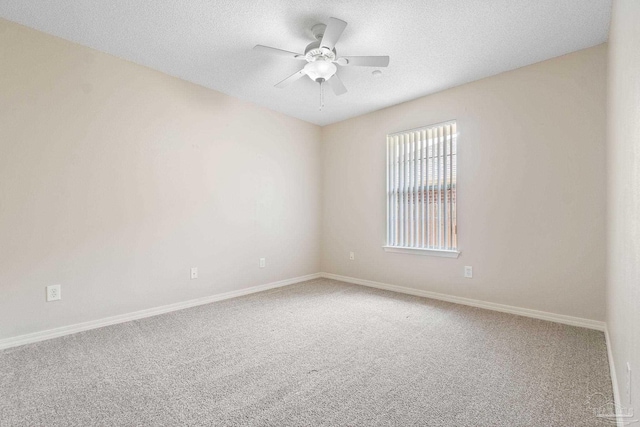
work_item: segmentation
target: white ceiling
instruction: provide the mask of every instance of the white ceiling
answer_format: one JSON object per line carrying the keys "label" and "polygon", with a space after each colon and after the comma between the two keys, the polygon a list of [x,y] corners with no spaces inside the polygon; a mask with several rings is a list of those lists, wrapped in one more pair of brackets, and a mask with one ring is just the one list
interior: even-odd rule
{"label": "white ceiling", "polygon": [[[1,17],[90,47],[316,124],[325,125],[485,77],[605,42],[608,36],[611,0],[330,0],[321,2],[310,0],[109,0],[1,0],[0,8]],[[380,78],[372,76],[373,67],[341,67],[338,73],[350,92],[339,97],[327,90],[324,111],[318,111],[319,86],[306,77],[283,89],[273,88],[275,84],[302,67],[305,62],[267,56],[251,50],[257,43],[302,53],[312,40],[309,28],[331,16],[345,20],[349,24],[336,46],[339,55],[389,55],[392,59]]]}

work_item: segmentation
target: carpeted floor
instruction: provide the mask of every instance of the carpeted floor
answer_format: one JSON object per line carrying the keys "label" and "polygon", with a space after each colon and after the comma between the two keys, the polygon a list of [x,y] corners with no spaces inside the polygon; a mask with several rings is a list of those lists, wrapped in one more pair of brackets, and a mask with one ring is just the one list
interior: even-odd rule
{"label": "carpeted floor", "polygon": [[319,279],[287,287],[11,349],[0,352],[0,426],[167,426],[171,425],[242,426],[585,426],[609,425],[594,416],[594,406],[613,398],[604,335],[600,332],[358,286],[325,279]]}

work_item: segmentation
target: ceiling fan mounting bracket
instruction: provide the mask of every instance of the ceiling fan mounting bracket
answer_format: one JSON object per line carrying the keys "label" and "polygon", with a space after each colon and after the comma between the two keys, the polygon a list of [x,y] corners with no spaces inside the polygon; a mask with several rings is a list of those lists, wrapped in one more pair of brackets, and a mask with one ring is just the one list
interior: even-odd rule
{"label": "ceiling fan mounting bracket", "polygon": [[311,32],[316,40],[319,42],[323,38],[326,27],[326,25],[321,23],[315,25],[311,28]]}

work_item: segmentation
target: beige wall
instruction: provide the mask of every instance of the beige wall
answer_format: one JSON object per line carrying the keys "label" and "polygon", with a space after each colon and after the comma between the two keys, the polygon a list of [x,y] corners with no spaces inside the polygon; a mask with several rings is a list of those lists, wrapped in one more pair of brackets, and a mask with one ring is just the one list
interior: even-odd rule
{"label": "beige wall", "polygon": [[[323,271],[488,301],[599,320],[604,320],[605,244],[605,45],[591,48],[329,126],[321,128],[0,19],[0,112],[0,339]],[[456,118],[459,125],[459,226],[461,258],[448,259],[382,252],[385,233],[385,134]],[[63,300],[53,303],[44,302],[44,286],[62,283]],[[462,278],[463,265],[474,266],[474,279]],[[200,279],[191,281],[188,277],[190,266],[199,266]],[[258,269],[258,257],[267,257],[267,269]],[[356,261],[348,261],[348,251],[356,251]]]}
{"label": "beige wall", "polygon": [[[320,154],[320,128],[87,48],[0,20],[0,339],[318,272],[319,268]],[[45,303],[45,285],[62,284],[62,301]],[[189,281],[189,267],[199,266],[199,280]],[[258,269],[258,258],[267,257],[267,268]]]}
{"label": "beige wall", "polygon": [[[613,7],[609,46],[608,155],[608,238],[607,322],[620,392],[620,404],[626,408],[632,407],[635,411],[635,419],[640,418],[640,47],[640,3],[636,0],[616,0]],[[632,366],[632,400],[627,393],[627,361]]]}
{"label": "beige wall", "polygon": [[[326,272],[470,298],[597,320],[605,320],[605,149],[606,45],[595,47],[482,80],[332,125],[323,128],[323,218],[322,269]],[[384,252],[386,211],[385,184],[385,134],[457,119],[459,133],[458,219],[460,258],[452,259]],[[474,266],[474,279],[463,279],[464,265]],[[348,252],[355,251],[356,261],[349,261]]]}

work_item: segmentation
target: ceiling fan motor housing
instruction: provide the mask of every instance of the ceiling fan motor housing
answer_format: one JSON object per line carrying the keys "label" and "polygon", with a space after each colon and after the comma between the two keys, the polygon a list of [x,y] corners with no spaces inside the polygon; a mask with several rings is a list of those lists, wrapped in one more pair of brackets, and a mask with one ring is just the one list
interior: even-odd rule
{"label": "ceiling fan motor housing", "polygon": [[324,47],[320,47],[320,41],[316,41],[309,44],[305,49],[305,58],[308,62],[312,62],[318,59],[322,59],[332,61],[336,60],[336,52],[335,48],[330,50],[330,49]]}

